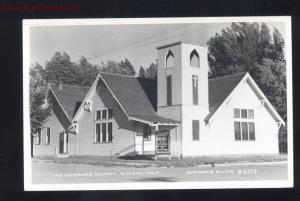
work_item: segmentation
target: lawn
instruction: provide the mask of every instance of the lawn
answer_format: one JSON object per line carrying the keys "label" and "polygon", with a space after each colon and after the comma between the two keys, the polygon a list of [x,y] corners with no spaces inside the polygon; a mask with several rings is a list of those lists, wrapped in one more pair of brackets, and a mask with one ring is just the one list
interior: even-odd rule
{"label": "lawn", "polygon": [[216,164],[235,163],[258,162],[262,162],[287,161],[287,155],[233,155],[226,156],[217,156],[190,157],[178,160],[179,159],[169,160],[162,160],[140,159],[133,159],[135,158],[128,159],[124,158],[120,158],[113,156],[109,157],[99,156],[71,156],[67,158],[47,157],[34,157],[33,160],[35,162],[50,162],[66,164],[74,163],[78,164],[95,165],[105,167],[138,167],[142,168],[149,167],[193,167],[208,164],[213,166]]}

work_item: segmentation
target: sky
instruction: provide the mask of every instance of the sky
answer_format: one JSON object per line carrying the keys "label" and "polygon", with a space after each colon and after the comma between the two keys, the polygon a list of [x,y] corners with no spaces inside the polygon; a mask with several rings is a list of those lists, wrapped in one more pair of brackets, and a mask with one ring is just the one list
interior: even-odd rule
{"label": "sky", "polygon": [[[137,73],[141,65],[146,68],[157,59],[157,52],[156,47],[179,41],[183,41],[197,44],[206,45],[208,40],[217,33],[221,32],[222,28],[228,27],[231,23],[201,23],[193,24],[185,23],[183,24],[161,24],[109,25],[53,26],[39,26],[30,28],[30,63],[33,64],[37,62],[44,66],[47,60],[50,60],[56,51],[68,53],[73,62],[78,62],[81,56],[86,57],[91,64],[100,64],[102,61],[113,60],[118,62],[126,58],[132,63]],[[272,34],[275,26],[285,37],[284,23],[276,22],[268,22],[267,24]]]}

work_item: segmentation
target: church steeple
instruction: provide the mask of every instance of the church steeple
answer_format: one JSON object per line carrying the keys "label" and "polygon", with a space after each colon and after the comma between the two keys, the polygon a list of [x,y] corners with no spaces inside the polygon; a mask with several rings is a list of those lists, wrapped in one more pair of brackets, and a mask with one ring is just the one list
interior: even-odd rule
{"label": "church steeple", "polygon": [[158,108],[187,105],[201,107],[203,111],[208,112],[208,72],[207,47],[181,42],[179,42],[159,47],[158,48],[158,81],[157,85],[158,89]]}

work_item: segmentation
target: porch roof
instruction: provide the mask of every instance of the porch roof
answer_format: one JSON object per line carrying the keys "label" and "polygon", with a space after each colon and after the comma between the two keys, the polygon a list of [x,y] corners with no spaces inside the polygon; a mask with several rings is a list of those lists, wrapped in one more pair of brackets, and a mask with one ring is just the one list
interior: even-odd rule
{"label": "porch roof", "polygon": [[132,115],[130,118],[135,121],[141,122],[154,125],[154,124],[159,125],[178,125],[181,123],[178,121],[166,118],[156,115],[146,116],[148,115]]}

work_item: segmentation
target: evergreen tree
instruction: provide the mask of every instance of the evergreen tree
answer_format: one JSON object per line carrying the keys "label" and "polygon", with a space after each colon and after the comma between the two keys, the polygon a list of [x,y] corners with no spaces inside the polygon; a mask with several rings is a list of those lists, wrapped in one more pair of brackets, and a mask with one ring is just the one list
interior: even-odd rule
{"label": "evergreen tree", "polygon": [[149,68],[146,69],[146,77],[154,79],[156,79],[157,75],[157,60],[155,64],[153,63],[150,64]]}
{"label": "evergreen tree", "polygon": [[82,56],[79,61],[78,67],[79,75],[80,85],[83,86],[91,86],[98,74],[98,70],[96,65],[94,65],[90,64],[86,58]]}
{"label": "evergreen tree", "polygon": [[134,76],[136,73],[133,66],[130,61],[126,58],[125,60],[121,60],[119,63],[111,60],[108,60],[106,63],[102,62],[101,61],[101,65],[99,67],[100,71],[103,72],[107,72],[117,74],[129,75]]}
{"label": "evergreen tree", "polygon": [[119,67],[121,71],[121,74],[130,75],[135,76],[136,74],[136,73],[133,66],[127,58],[125,58],[124,62],[122,59],[120,63],[119,62]]}
{"label": "evergreen tree", "polygon": [[142,67],[144,66],[140,66],[139,73],[138,77],[140,77],[144,78],[146,76],[146,72],[144,68]]}

